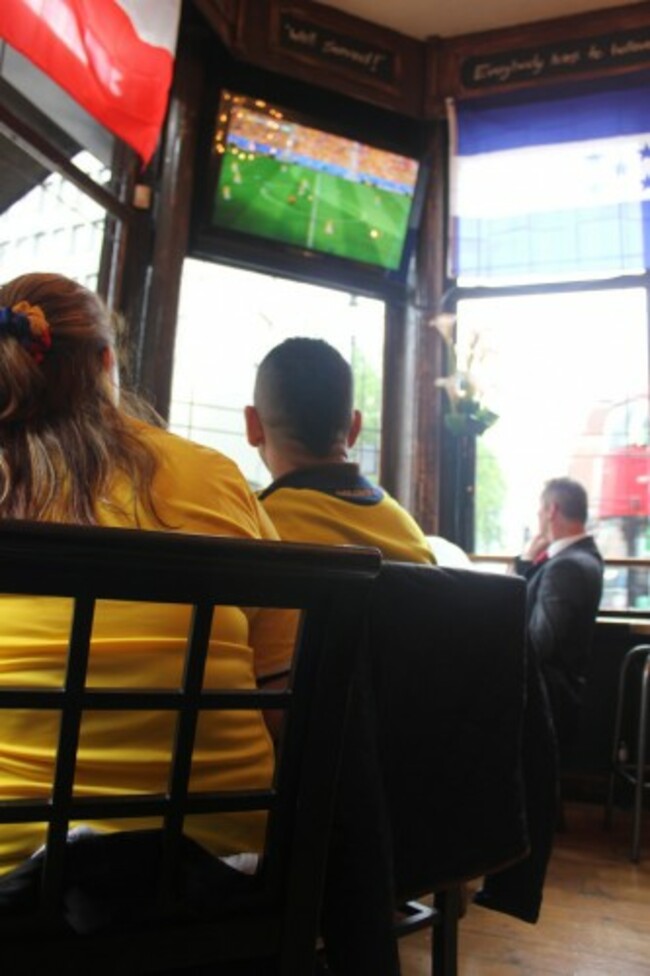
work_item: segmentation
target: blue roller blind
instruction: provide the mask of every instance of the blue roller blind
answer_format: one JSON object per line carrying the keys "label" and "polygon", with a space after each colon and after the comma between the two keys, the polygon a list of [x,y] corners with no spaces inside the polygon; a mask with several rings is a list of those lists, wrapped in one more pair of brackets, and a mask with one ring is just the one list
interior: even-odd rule
{"label": "blue roller blind", "polygon": [[450,274],[462,284],[505,284],[601,277],[640,272],[650,267],[650,79],[644,74],[641,79],[609,91],[556,92],[540,97],[480,100],[449,105],[451,144],[450,195]]}

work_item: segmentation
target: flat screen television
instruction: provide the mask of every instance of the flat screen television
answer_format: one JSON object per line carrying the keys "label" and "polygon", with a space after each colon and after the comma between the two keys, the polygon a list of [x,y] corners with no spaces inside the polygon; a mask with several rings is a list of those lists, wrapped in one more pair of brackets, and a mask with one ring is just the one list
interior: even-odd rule
{"label": "flat screen television", "polygon": [[419,211],[422,167],[416,158],[323,128],[302,114],[229,90],[223,90],[211,132],[208,171],[197,202],[192,253],[379,295],[403,289]]}

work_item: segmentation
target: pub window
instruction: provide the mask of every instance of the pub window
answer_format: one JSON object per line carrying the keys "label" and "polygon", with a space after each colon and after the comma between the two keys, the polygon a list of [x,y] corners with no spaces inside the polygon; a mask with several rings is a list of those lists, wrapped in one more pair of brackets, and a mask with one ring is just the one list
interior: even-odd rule
{"label": "pub window", "polygon": [[377,481],[379,473],[384,306],[380,301],[332,289],[190,258],[184,262],[175,350],[170,417],[171,430],[219,450],[235,460],[250,483],[257,489],[271,480],[255,449],[246,442],[243,413],[244,405],[251,403],[257,365],[271,348],[294,335],[321,338],[337,348],[352,366],[355,382],[355,401],[363,416],[363,430],[351,459],[357,461],[366,476]]}
{"label": "pub window", "polygon": [[[648,321],[650,269],[650,78],[633,74],[604,89],[546,90],[449,106],[452,137],[449,272],[454,283],[458,347],[477,342],[474,368],[483,400],[500,418],[477,441],[474,549],[479,554],[519,552],[534,529],[539,491],[546,479],[562,474],[579,478],[589,491],[591,526],[606,557],[650,556],[650,448],[648,444]],[[622,571],[610,573],[604,603],[613,607],[650,605],[649,583]]]}

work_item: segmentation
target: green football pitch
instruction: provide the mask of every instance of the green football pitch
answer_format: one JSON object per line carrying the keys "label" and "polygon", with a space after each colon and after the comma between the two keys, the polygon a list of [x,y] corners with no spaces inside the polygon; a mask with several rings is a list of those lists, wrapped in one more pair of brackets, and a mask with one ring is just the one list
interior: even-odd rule
{"label": "green football pitch", "polygon": [[410,207],[410,197],[371,186],[353,183],[343,178],[296,164],[284,163],[268,156],[252,156],[232,150],[224,155],[213,213],[217,226],[282,241],[299,247],[312,249],[393,269],[398,269]]}

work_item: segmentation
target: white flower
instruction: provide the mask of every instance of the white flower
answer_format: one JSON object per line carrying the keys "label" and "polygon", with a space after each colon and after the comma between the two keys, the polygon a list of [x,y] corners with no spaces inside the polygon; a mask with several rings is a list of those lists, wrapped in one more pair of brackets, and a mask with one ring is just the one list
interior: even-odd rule
{"label": "white flower", "polygon": [[436,328],[448,346],[453,346],[453,342],[456,319],[455,315],[448,313],[443,313],[431,319],[429,324]]}
{"label": "white flower", "polygon": [[485,354],[478,331],[472,333],[464,350],[462,368],[459,368],[458,352],[453,338],[456,321],[455,316],[446,312],[430,320],[430,324],[437,329],[446,345],[449,374],[436,380],[435,385],[446,392],[449,403],[450,411],[445,417],[445,424],[452,433],[459,434],[466,432],[481,433],[496,421],[497,415],[482,404],[482,393],[472,369],[483,361]]}

